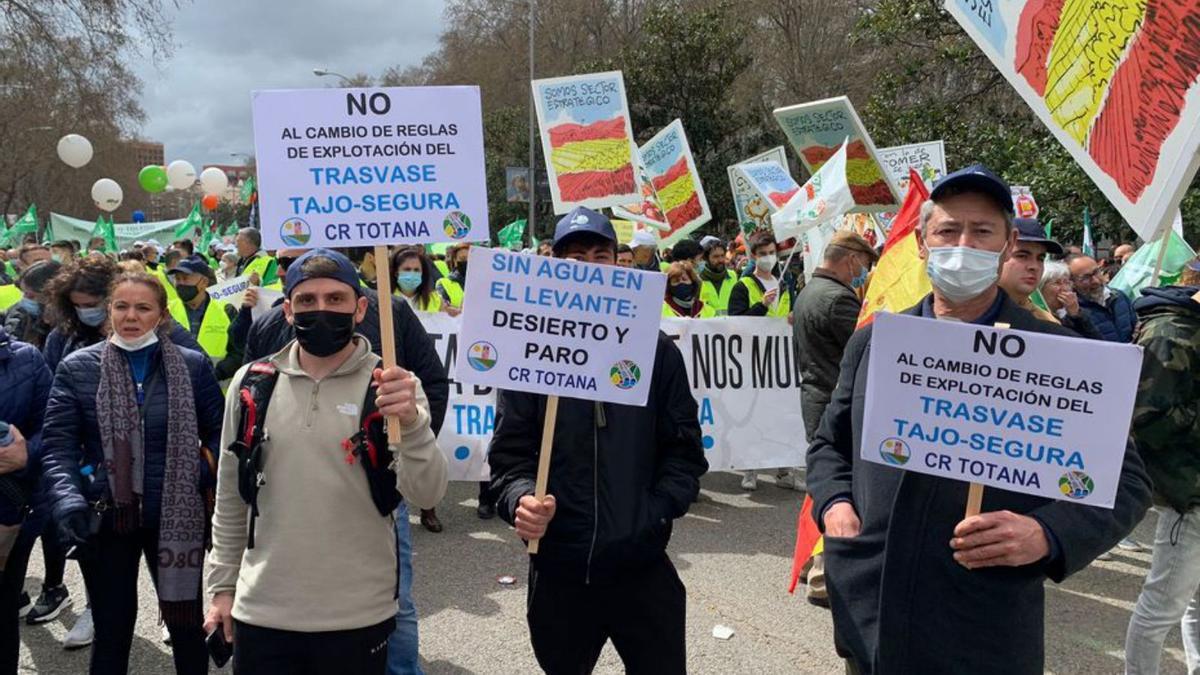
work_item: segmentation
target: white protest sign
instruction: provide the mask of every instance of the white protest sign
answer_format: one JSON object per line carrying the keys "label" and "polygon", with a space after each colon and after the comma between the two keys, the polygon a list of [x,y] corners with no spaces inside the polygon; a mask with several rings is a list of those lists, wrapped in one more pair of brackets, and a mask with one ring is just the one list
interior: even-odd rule
{"label": "white protest sign", "polygon": [[772,209],[760,198],[745,176],[737,170],[737,166],[744,164],[772,161],[783,167],[787,166],[786,150],[782,145],[744,160],[736,165],[726,167],[733,197],[736,216],[740,230],[743,223],[753,223],[756,228],[768,228],[770,224],[770,214]]}
{"label": "white protest sign", "polygon": [[666,282],[665,275],[607,265],[601,265],[473,247],[467,260],[472,273],[466,281],[462,332],[457,357],[471,366],[459,373],[464,382],[528,392],[643,406],[648,396]]}
{"label": "white protest sign", "polygon": [[915,170],[922,179],[927,189],[932,189],[933,183],[947,174],[943,140],[881,148],[877,148],[877,155],[881,165],[901,194],[907,193],[910,169]]}
{"label": "white protest sign", "polygon": [[247,275],[242,275],[225,281],[215,285],[208,287],[207,291],[210,298],[214,300],[218,300],[239,307],[246,290],[250,285],[250,277]]}
{"label": "white protest sign", "polygon": [[[800,410],[800,376],[791,345],[791,330],[785,321],[760,317],[725,317],[713,319],[663,318],[661,330],[675,339],[682,354],[692,392],[698,404],[698,418],[706,457],[712,470],[742,470],[802,466],[807,448],[806,435]],[[417,313],[448,373],[450,398],[437,443],[447,459],[450,480],[469,481],[489,480],[487,454],[495,423],[495,388],[465,384],[459,378],[457,355],[462,317],[451,317],[445,313]]]}
{"label": "white protest sign", "polygon": [[846,176],[846,142],[815,173],[788,201],[781,209],[772,216],[772,223],[775,239],[780,241],[799,236],[823,223],[838,219],[855,205]]}
{"label": "white protest sign", "polygon": [[258,296],[256,305],[251,310],[252,320],[256,320],[275,306],[276,302],[284,297],[283,292],[259,287],[256,291]]}
{"label": "white protest sign", "polygon": [[733,169],[744,177],[750,188],[769,210],[772,215],[778,211],[799,191],[800,187],[788,171],[786,163],[782,164],[772,161],[737,164]]}
{"label": "white protest sign", "polygon": [[252,98],[260,214],[264,248],[346,247],[373,244],[486,241],[489,235],[480,96],[477,86],[255,91]]}
{"label": "white protest sign", "polygon": [[1112,508],[1125,452],[1142,360],[1141,347],[997,328],[879,312],[874,320],[860,453],[862,460],[1011,491],[1108,508]]}

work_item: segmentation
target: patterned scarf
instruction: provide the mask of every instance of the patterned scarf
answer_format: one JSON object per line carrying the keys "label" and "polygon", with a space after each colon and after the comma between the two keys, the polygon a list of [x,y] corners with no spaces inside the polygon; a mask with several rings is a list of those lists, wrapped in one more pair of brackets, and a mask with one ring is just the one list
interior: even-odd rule
{"label": "patterned scarf", "polygon": [[[172,508],[161,510],[158,544],[157,592],[163,618],[169,625],[198,626],[202,615],[200,600],[206,506],[199,490],[199,469],[197,458],[200,452],[194,397],[189,372],[180,350],[163,334],[158,342],[167,389],[166,459],[161,500]],[[97,416],[114,511],[114,527],[119,534],[132,534],[140,525],[140,503],[143,483],[144,439],[134,384],[128,360],[114,344],[106,342],[102,353],[97,401]]]}

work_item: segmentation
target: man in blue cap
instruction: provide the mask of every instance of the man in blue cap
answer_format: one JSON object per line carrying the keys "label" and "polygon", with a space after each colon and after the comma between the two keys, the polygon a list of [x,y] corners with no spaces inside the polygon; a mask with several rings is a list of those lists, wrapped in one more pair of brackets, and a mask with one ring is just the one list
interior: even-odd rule
{"label": "man in blue cap", "polygon": [[[539,502],[534,492],[546,396],[500,390],[489,458],[498,511],[523,540],[541,540],[540,551],[530,561],[527,616],[534,652],[540,666],[549,674],[590,673],[605,643],[611,638],[629,673],[686,673],[685,626],[686,592],[666,552],[673,520],[684,515],[699,492],[699,478],[707,471],[697,413],[681,354],[672,340],[660,331],[648,402],[642,407],[564,398],[559,403],[547,497]],[[582,207],[569,212],[556,226],[553,247],[555,257],[614,266],[618,241],[610,221],[599,213]]]}
{"label": "man in blue cap", "polygon": [[179,302],[171,302],[168,307],[174,319],[191,333],[214,364],[217,379],[222,382],[229,379],[241,365],[245,346],[245,336],[251,320],[249,310],[241,313],[230,303],[213,300],[208,293],[209,286],[215,284],[215,274],[209,265],[200,256],[192,256],[182,260],[165,274],[172,278]]}
{"label": "man in blue cap", "polygon": [[[968,483],[862,461],[859,456],[872,333],[870,326],[856,332],[847,344],[835,390],[808,451],[808,487],[814,503],[813,516],[825,536],[826,581],[834,622],[836,647],[852,673],[1043,673],[1044,582],[1047,578],[1060,582],[1112,547],[1140,521],[1150,503],[1149,482],[1138,454],[1129,443],[1112,511],[997,489],[986,490],[981,514],[963,519]],[[1009,187],[984,166],[973,165],[939,180],[919,213],[919,249],[934,291],[906,314],[986,325],[1002,323],[1021,331],[1075,335],[1061,326],[1037,320],[996,285],[1005,259],[1018,246]]]}

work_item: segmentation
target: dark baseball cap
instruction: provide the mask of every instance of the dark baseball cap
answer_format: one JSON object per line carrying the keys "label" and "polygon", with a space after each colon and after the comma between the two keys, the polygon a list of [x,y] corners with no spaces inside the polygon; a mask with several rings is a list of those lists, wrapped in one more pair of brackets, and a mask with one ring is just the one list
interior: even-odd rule
{"label": "dark baseball cap", "polygon": [[1063,247],[1056,241],[1044,236],[1044,229],[1036,219],[1028,218],[1014,218],[1014,225],[1018,232],[1018,240],[1035,243],[1039,243],[1045,246],[1048,253],[1057,256],[1061,256],[1065,253]]}
{"label": "dark baseball cap", "polygon": [[612,241],[614,245],[618,242],[615,230],[609,219],[600,213],[585,207],[576,207],[557,222],[552,245],[556,251],[568,237],[583,233],[591,233]]}
{"label": "dark baseball cap", "polygon": [[976,163],[956,171],[947,175],[936,182],[930,194],[930,199],[936,201],[949,190],[975,192],[981,193],[991,197],[1006,213],[1014,214],[1011,189],[1006,183],[984,165]]}
{"label": "dark baseball cap", "polygon": [[204,259],[199,256],[191,256],[181,260],[172,268],[166,272],[168,275],[181,273],[188,274],[199,274],[208,277],[212,276],[213,272],[211,268]]}
{"label": "dark baseball cap", "polygon": [[[288,267],[285,277],[285,297],[290,298],[295,288],[305,281],[320,278],[329,278],[348,284],[359,296],[363,295],[358,273],[349,259],[342,253],[326,248],[316,248],[306,252],[291,263]],[[314,258],[327,258],[334,264],[328,270],[304,270],[305,263]]]}

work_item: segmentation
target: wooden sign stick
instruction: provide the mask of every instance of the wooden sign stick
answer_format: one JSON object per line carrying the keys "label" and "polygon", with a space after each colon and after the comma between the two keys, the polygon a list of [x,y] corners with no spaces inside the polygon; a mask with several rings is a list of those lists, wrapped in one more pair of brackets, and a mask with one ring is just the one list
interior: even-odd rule
{"label": "wooden sign stick", "polygon": [[[557,415],[559,399],[558,395],[548,395],[547,400],[541,442],[535,488],[535,497],[540,503],[546,495],[551,459],[554,433]],[[538,553],[540,539],[533,539],[528,542],[528,553],[534,555]]]}
{"label": "wooden sign stick", "polygon": [[[984,488],[983,484],[971,482],[969,486],[966,508],[964,517],[968,518],[972,516],[979,515],[981,511]],[[1001,329],[1006,329],[1010,328],[1010,324],[1006,323],[995,323],[993,327]]]}
{"label": "wooden sign stick", "polygon": [[[390,269],[390,258],[387,245],[376,244],[374,248],[380,327],[383,367],[386,369],[397,365],[396,360]],[[385,417],[389,445],[399,445],[402,437],[399,419],[393,416]]]}

